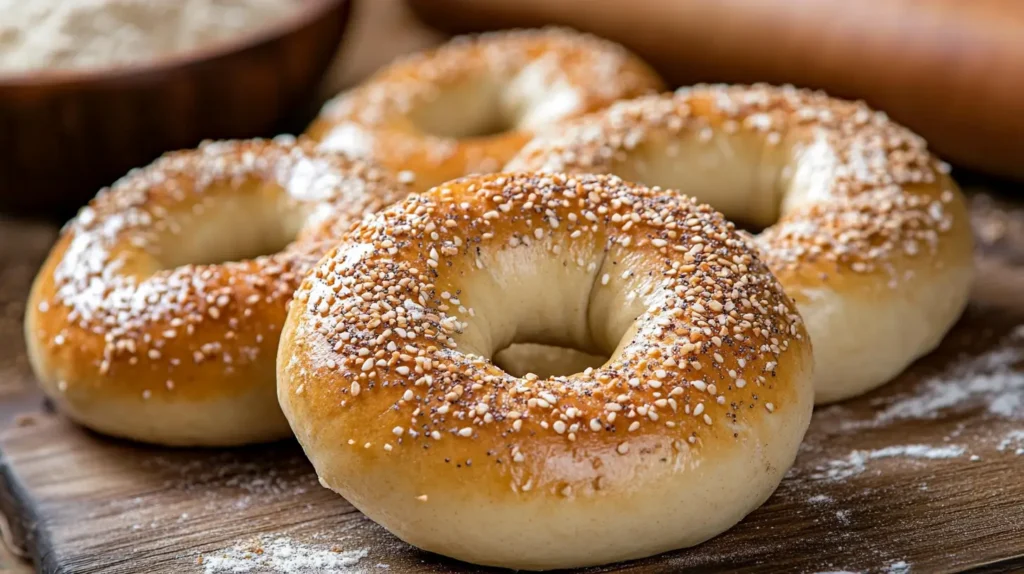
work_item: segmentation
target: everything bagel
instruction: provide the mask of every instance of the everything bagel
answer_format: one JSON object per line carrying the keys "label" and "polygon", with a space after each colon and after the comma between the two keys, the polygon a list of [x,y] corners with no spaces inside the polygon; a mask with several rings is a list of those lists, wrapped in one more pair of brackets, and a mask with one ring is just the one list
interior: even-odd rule
{"label": "everything bagel", "polygon": [[972,277],[972,241],[963,197],[944,165],[928,153],[924,140],[861,103],[838,100],[816,92],[759,85],[753,86],[699,86],[669,95],[647,97],[620,103],[536,139],[526,146],[506,169],[577,173],[611,173],[630,180],[677,190],[711,204],[729,217],[766,229],[754,241],[764,260],[800,308],[815,348],[817,402],[824,403],[851,397],[881,385],[936,346],[965,308]]}
{"label": "everything bagel", "polygon": [[195,150],[167,154],[148,167],[132,172],[101,193],[66,226],[34,282],[24,323],[30,359],[44,392],[72,419],[99,432],[136,440],[171,445],[232,445],[286,437],[289,429],[276,402],[274,361],[286,304],[305,271],[314,265],[329,247],[317,234],[352,221],[403,196],[406,190],[385,172],[367,164],[316,151],[312,145],[282,141],[210,142]]}
{"label": "everything bagel", "polygon": [[[594,175],[498,174],[460,179],[410,197],[354,227],[305,279],[291,304],[278,355],[278,390],[281,407],[322,482],[402,539],[425,549],[474,563],[524,569],[547,569],[614,562],[696,544],[729,528],[769,497],[792,462],[809,422],[813,399],[811,346],[796,308],[746,240],[719,214],[677,194]],[[563,377],[512,376],[489,361],[496,351],[515,343],[536,342],[580,349],[610,357],[603,366]]]}
{"label": "everything bagel", "polygon": [[373,160],[409,179],[419,191],[463,175],[498,171],[542,126],[604,107],[617,100],[663,89],[662,81],[647,65],[616,44],[560,28],[496,33],[458,38],[435,50],[400,59],[375,74],[366,83],[331,100],[306,132],[324,147]]}

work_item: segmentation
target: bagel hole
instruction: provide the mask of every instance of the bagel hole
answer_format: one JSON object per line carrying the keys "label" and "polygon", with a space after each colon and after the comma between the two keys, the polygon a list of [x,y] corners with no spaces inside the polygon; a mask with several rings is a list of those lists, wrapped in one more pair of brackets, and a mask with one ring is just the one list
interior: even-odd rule
{"label": "bagel hole", "polygon": [[176,226],[173,232],[165,232],[158,240],[159,258],[162,268],[171,269],[187,265],[209,265],[250,260],[280,252],[295,240],[309,213],[308,208],[288,199],[286,193],[278,185],[264,184],[254,194],[218,193],[208,190],[206,199],[175,219]]}
{"label": "bagel hole", "polygon": [[[627,297],[627,293],[647,285],[646,275],[623,274],[622,270],[636,262],[617,249],[608,252],[602,242],[570,238],[563,245],[565,250],[554,256],[546,242],[538,242],[516,248],[481,252],[479,265],[458,276],[458,284],[444,284],[447,291],[466,296],[460,302],[468,305],[479,319],[455,337],[457,345],[475,354],[489,358],[491,362],[512,376],[521,377],[531,373],[539,377],[568,376],[604,366],[635,334],[636,320],[647,308],[642,297]],[[579,266],[580,257],[591,262],[584,267]],[[475,284],[481,289],[468,288]]]}
{"label": "bagel hole", "polygon": [[[742,219],[731,217],[727,214],[723,214],[729,222],[733,224],[737,230],[746,232],[752,235],[756,235],[765,230],[768,226]],[[713,209],[714,207],[713,203],[709,203]]]}
{"label": "bagel hole", "polygon": [[475,82],[471,85],[455,86],[445,90],[436,97],[416,107],[410,117],[416,128],[423,132],[437,137],[458,139],[483,138],[502,134],[515,128],[516,118],[503,104],[501,91],[498,85],[488,82],[483,87]]}
{"label": "bagel hole", "polygon": [[[783,162],[766,160],[761,156],[760,148],[748,149],[752,144],[731,139],[716,133],[709,142],[701,142],[697,138],[676,144],[662,142],[641,144],[627,157],[614,162],[608,171],[623,179],[644,185],[676,190],[719,211],[739,229],[756,235],[777,222],[783,210],[783,191],[786,186],[783,170],[767,168],[761,163],[771,166]],[[754,161],[742,162],[735,158],[762,158],[762,163]]]}
{"label": "bagel hole", "polygon": [[515,343],[495,353],[493,361],[499,368],[516,377],[522,377],[529,373],[545,378],[557,376],[567,376],[585,371],[588,368],[598,368],[608,360],[609,356],[597,355],[587,351],[574,348],[534,343]]}

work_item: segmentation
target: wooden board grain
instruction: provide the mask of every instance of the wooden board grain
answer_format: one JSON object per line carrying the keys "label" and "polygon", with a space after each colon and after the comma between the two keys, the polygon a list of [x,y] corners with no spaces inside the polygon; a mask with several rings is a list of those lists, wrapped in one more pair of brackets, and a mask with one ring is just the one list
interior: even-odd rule
{"label": "wooden board grain", "polygon": [[[1024,208],[982,194],[972,199],[981,275],[968,312],[938,349],[881,390],[840,405],[818,409],[795,466],[771,499],[732,530],[695,548],[635,562],[591,569],[587,572],[771,571],[800,572],[849,571],[891,572],[1024,571]],[[15,519],[20,543],[28,547],[41,571],[85,573],[292,572],[468,572],[480,569],[416,550],[398,540],[354,510],[345,500],[320,487],[310,465],[293,442],[229,450],[175,450],[152,448],[100,437],[70,424],[58,415],[38,410],[0,433],[4,511]],[[0,326],[0,373],[21,388],[29,380],[20,339],[20,313],[31,272],[54,235],[51,227],[18,225],[21,248],[0,250],[0,309],[10,308]],[[10,237],[14,224],[0,220],[0,238]]]}

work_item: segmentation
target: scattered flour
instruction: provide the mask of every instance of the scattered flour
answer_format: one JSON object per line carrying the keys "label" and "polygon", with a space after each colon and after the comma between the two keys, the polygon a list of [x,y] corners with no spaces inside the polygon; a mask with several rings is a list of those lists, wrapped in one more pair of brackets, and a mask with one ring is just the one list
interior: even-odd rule
{"label": "scattered flour", "polygon": [[830,496],[821,494],[810,497],[806,501],[811,504],[828,504],[833,502],[833,500]]}
{"label": "scattered flour", "polygon": [[201,556],[200,561],[206,574],[265,572],[272,572],[276,574],[303,574],[351,572],[353,567],[368,554],[366,550],[357,550],[344,552],[319,548],[295,542],[287,538],[280,537],[273,539],[257,539],[247,543],[240,544],[223,551]]}
{"label": "scattered flour", "polygon": [[937,447],[925,445],[898,445],[870,451],[856,450],[850,453],[846,458],[828,461],[825,465],[817,467],[815,473],[811,474],[811,479],[842,480],[863,473],[869,461],[883,458],[900,457],[923,459],[945,459],[961,457],[965,451],[964,447],[956,445]]}
{"label": "scattered flour", "polygon": [[866,426],[863,421],[850,421],[850,427],[881,426],[892,421],[904,419],[936,419],[944,409],[962,409],[983,406],[990,415],[1013,420],[1024,419],[1024,369],[1014,367],[1024,360],[1024,349],[1020,344],[1024,339],[1024,325],[1019,325],[993,350],[956,365],[948,375],[927,381],[918,387],[913,395],[899,399],[883,408]]}
{"label": "scattered flour", "polygon": [[315,476],[309,473],[301,454],[285,448],[268,451],[267,457],[253,462],[242,453],[233,451],[213,452],[200,456],[170,453],[152,456],[142,462],[143,466],[159,473],[166,480],[165,487],[187,492],[196,497],[206,498],[208,503],[204,509],[208,512],[225,512],[279,500],[292,500],[311,490],[319,489]]}
{"label": "scattered flour", "polygon": [[1024,455],[1024,429],[1018,429],[1010,432],[1003,438],[997,447],[999,451],[1004,452],[1012,450],[1017,455]]}
{"label": "scattered flour", "polygon": [[887,570],[887,574],[904,574],[909,573],[911,569],[909,564],[905,561],[898,561],[890,564]]}
{"label": "scattered flour", "polygon": [[839,522],[845,525],[850,525],[850,516],[851,510],[841,510],[836,512],[836,517]]}

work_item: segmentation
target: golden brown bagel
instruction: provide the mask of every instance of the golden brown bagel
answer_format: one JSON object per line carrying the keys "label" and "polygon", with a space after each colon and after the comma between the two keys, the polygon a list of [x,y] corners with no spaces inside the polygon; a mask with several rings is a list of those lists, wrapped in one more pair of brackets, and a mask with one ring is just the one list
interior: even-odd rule
{"label": "golden brown bagel", "polygon": [[932,350],[965,308],[972,277],[972,241],[963,197],[944,165],[928,154],[924,140],[862,104],[834,99],[821,93],[759,85],[755,86],[705,86],[620,103],[534,140],[509,164],[508,169],[579,173],[612,173],[629,180],[676,190],[710,203],[729,217],[767,229],[755,239],[761,255],[798,306],[814,343],[817,378],[816,401],[821,404],[854,396],[887,382],[915,359]]}
{"label": "golden brown bagel", "polygon": [[[341,494],[364,513],[410,544],[473,563],[525,569],[546,569],[609,563],[696,544],[729,528],[767,499],[791,464],[809,422],[813,399],[811,346],[792,302],[746,241],[719,214],[677,194],[630,184],[612,176],[498,174],[456,180],[391,206],[352,230],[303,282],[290,306],[279,354],[279,398],[284,412],[324,485]],[[490,362],[494,352],[514,342],[540,342],[610,355],[605,365],[568,376],[515,378]]]}
{"label": "golden brown bagel", "polygon": [[535,130],[556,121],[598,109],[618,99],[659,91],[664,85],[647,65],[615,44],[594,37],[560,29],[506,32],[457,39],[435,50],[400,59],[371,77],[365,84],[339,96],[327,104],[306,132],[328,149],[342,151],[352,156],[369,158],[414,181],[415,189],[423,190],[465,174],[493,172],[501,168],[532,135]]}
{"label": "golden brown bagel", "polygon": [[32,287],[25,324],[29,356],[43,390],[74,420],[97,431],[130,439],[170,445],[231,445],[286,437],[289,429],[276,402],[274,360],[287,303],[302,276],[329,247],[317,234],[351,221],[404,195],[404,188],[379,168],[318,151],[311,145],[283,141],[210,142],[195,150],[167,154],[146,168],[132,172],[101,193],[67,225]]}
{"label": "golden brown bagel", "polygon": [[674,86],[701,82],[751,82],[788,83],[825,90],[838,96],[863,99],[925,137],[941,156],[962,165],[1024,180],[1024,66],[1024,2],[1005,0],[896,0],[874,1],[824,0],[557,0],[407,0],[424,20],[454,33],[523,26],[568,25],[621,43],[652,63]]}

